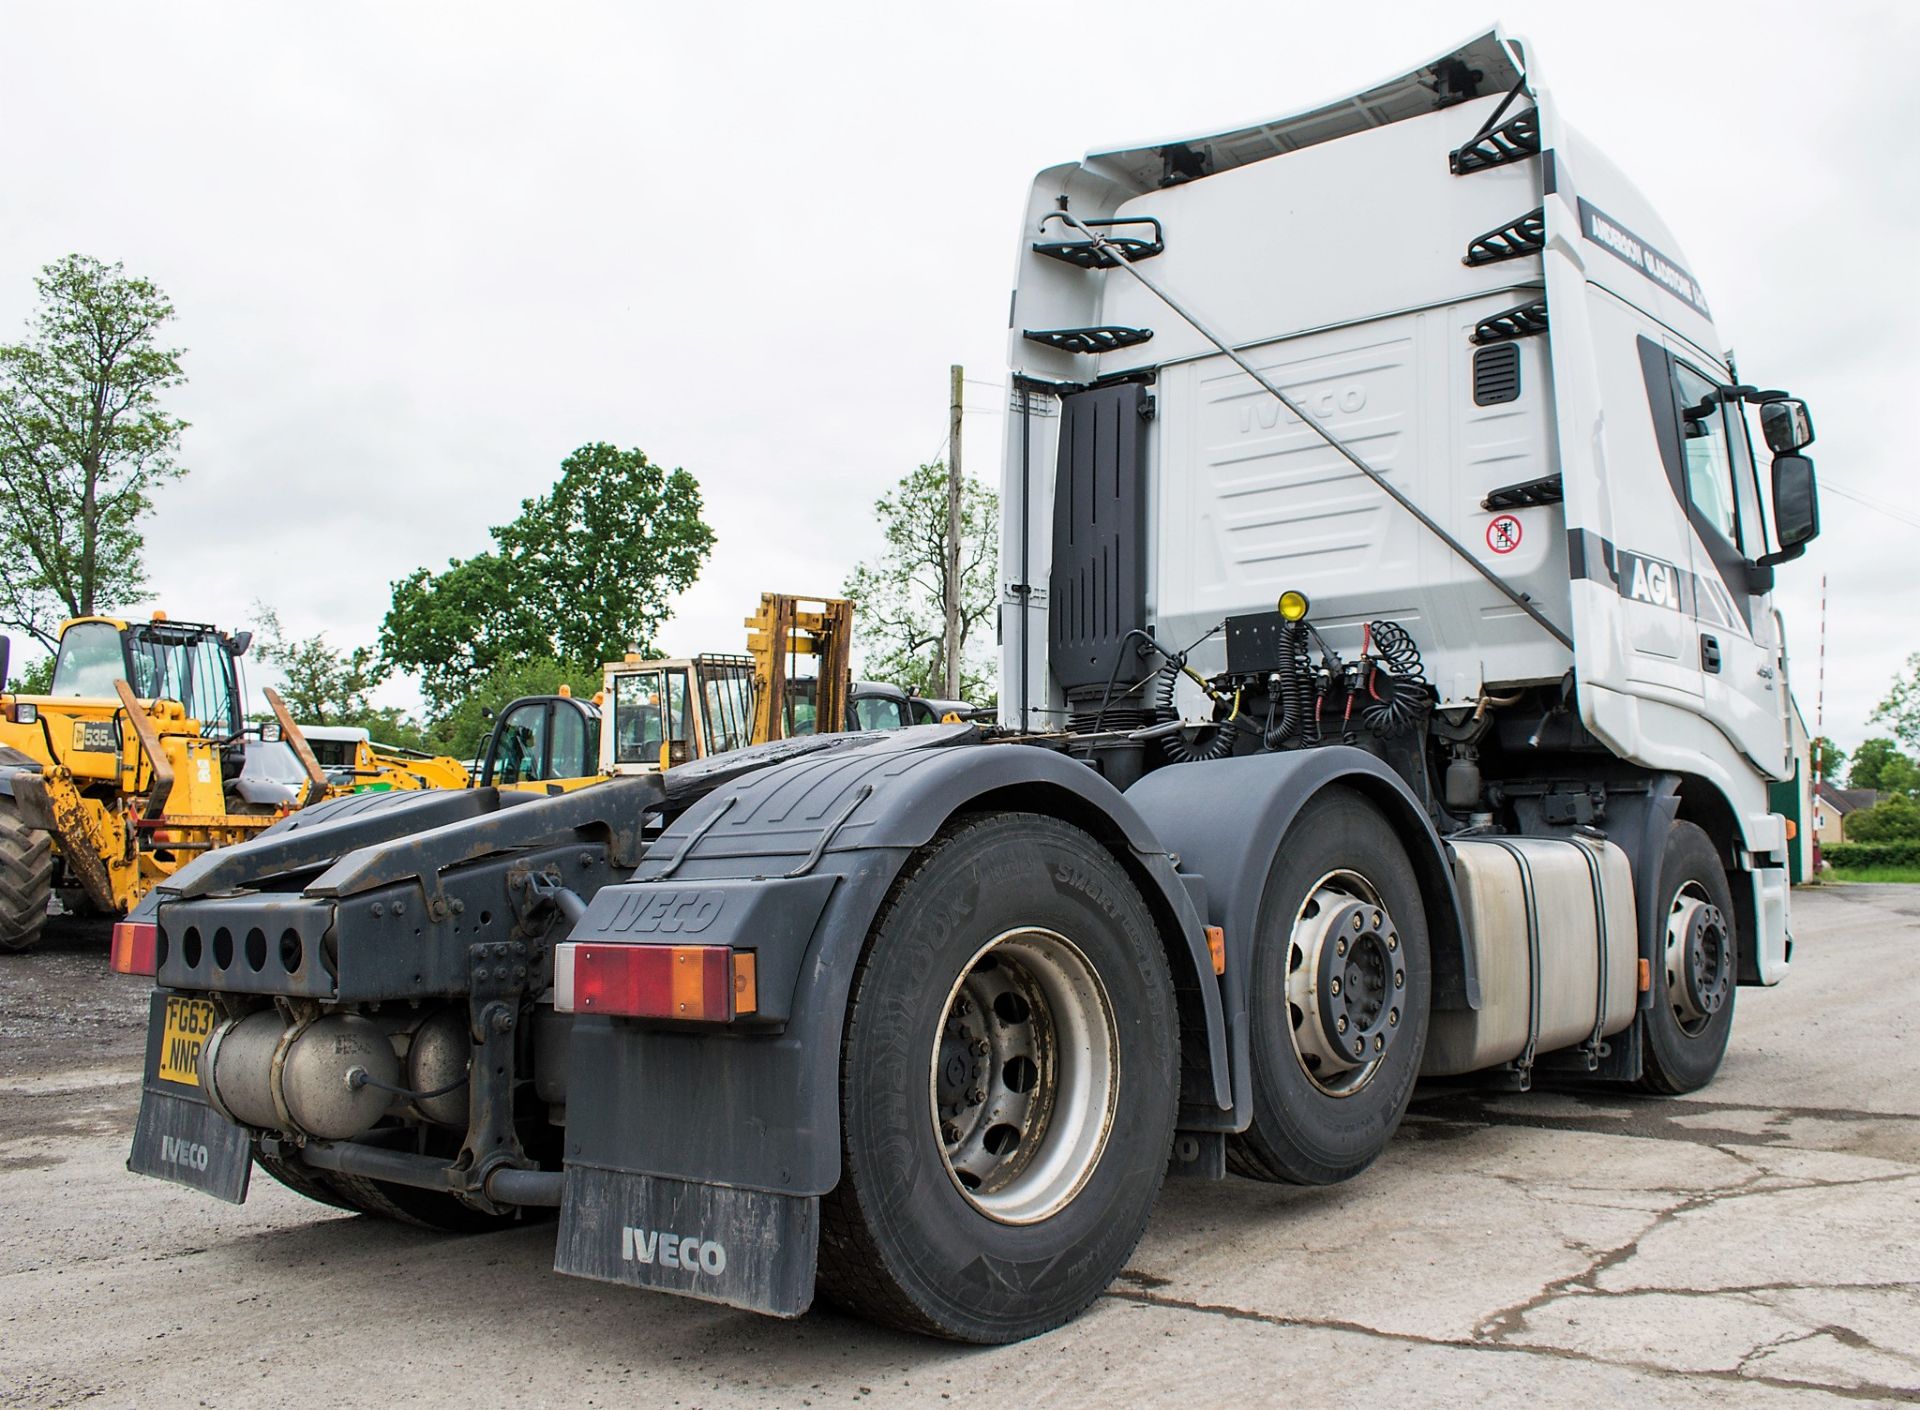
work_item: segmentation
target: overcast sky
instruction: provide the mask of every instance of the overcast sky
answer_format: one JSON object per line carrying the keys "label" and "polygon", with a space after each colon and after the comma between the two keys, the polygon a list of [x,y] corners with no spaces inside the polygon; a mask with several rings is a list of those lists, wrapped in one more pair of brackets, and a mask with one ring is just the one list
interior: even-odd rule
{"label": "overcast sky", "polygon": [[1780,574],[1798,696],[1813,722],[1820,575],[1829,577],[1825,724],[1848,747],[1920,632],[1920,514],[1911,426],[1919,381],[1920,5],[1468,4],[980,3],[953,5],[21,4],[0,8],[0,338],[23,327],[36,268],[71,250],[126,264],[172,296],[191,382],[178,396],[190,476],[161,495],[147,535],[155,598],[177,616],[244,625],[256,597],[275,605],[290,630],[348,646],[374,639],[393,578],[487,548],[487,530],[551,484],[563,455],[590,439],[636,446],[700,479],[719,546],[663,635],[672,650],[735,650],[760,589],[830,592],[879,543],[870,502],[944,442],[949,363],[969,369],[968,468],[997,477],[1007,295],[1024,192],[1035,170],[1091,149],[1292,111],[1401,71],[1499,19],[1533,41],[1537,76],[1663,212],[1750,380],[1806,395],[1818,421],[1824,538]]}

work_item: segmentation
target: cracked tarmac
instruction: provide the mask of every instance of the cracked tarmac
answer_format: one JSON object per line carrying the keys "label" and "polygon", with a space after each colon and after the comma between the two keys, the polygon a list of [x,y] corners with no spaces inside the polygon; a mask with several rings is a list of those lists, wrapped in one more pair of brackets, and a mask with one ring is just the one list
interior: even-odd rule
{"label": "cracked tarmac", "polygon": [[820,1310],[793,1324],[554,1276],[550,1225],[451,1240],[308,1204],[263,1177],[237,1210],[123,1171],[139,1059],[140,985],[106,976],[97,936],[66,932],[47,951],[0,960],[0,1174],[10,1217],[0,1238],[0,1405],[225,1406],[322,1395],[332,1404],[788,1406],[844,1404],[1249,1405],[1605,1404],[1761,1406],[1920,1403],[1920,1073],[1911,960],[1920,948],[1920,887],[1855,886],[1795,894],[1796,968],[1780,989],[1740,991],[1731,1053],[1715,1085],[1678,1101],[1589,1092],[1426,1087],[1380,1165],[1347,1186],[1312,1191],[1242,1182],[1169,1182],[1145,1240],[1109,1293],[1075,1324],[1016,1347],[973,1351],[896,1335]]}

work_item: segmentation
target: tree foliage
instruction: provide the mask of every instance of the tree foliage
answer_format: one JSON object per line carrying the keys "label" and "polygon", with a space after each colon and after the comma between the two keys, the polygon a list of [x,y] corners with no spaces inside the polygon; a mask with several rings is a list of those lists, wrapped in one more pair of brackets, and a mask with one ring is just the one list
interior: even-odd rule
{"label": "tree foliage", "polygon": [[373,705],[370,696],[380,677],[374,652],[365,645],[346,651],[331,646],[323,633],[299,640],[288,637],[274,608],[258,601],[253,606],[256,637],[255,656],[264,663],[278,668],[281,676],[279,688],[297,724],[365,728],[373,741],[424,751],[431,747],[426,728],[397,707]]}
{"label": "tree foliage", "polygon": [[13,677],[5,683],[4,689],[9,693],[32,695],[45,695],[50,693],[55,659],[51,654],[40,658],[23,668],[18,676]]}
{"label": "tree foliage", "polygon": [[[865,674],[938,697],[943,693],[946,580],[947,472],[943,462],[925,463],[904,477],[873,506],[887,545],[878,559],[857,566],[842,591],[856,602],[856,640],[863,652]],[[962,485],[960,582],[962,692],[974,704],[991,705],[995,696],[990,627],[997,600],[998,496],[970,477]]]}
{"label": "tree foliage", "polygon": [[1891,683],[1888,693],[1869,717],[1870,722],[1887,724],[1897,740],[1911,750],[1920,752],[1920,651],[1910,655],[1901,671]]}
{"label": "tree foliage", "polygon": [[522,502],[519,517],[492,530],[493,550],[450,563],[438,574],[424,568],[392,585],[392,603],[379,635],[382,666],[416,672],[435,712],[446,716],[495,673],[540,661],[590,663],[617,659],[632,646],[649,653],[673,596],[692,585],[714,544],[697,481],[689,472],[655,466],[642,451],[593,442],[568,455],[551,492]]}
{"label": "tree foliage", "polygon": [[1847,753],[1825,736],[1815,736],[1810,740],[1809,755],[1811,769],[1824,781],[1833,782],[1845,777]]}
{"label": "tree foliage", "polygon": [[174,314],[173,305],[151,281],[124,275],[122,268],[74,253],[45,267],[35,279],[40,302],[22,342],[0,346],[0,576],[0,621],[23,629],[51,648],[60,619],[103,611],[144,595],[143,520],[155,489],[185,472],[174,460],[185,423],[162,408],[162,394],[184,383],[180,349],[161,346],[161,331]]}
{"label": "tree foliage", "polygon": [[278,667],[282,677],[280,690],[297,722],[333,726],[370,709],[370,693],[377,681],[373,652],[364,646],[345,652],[331,646],[323,633],[297,640],[287,636],[274,607],[258,601],[253,606],[256,636],[255,655],[264,662]]}
{"label": "tree foliage", "polygon": [[1852,757],[1848,783],[1851,788],[1878,790],[1884,792],[1909,792],[1920,786],[1920,772],[1913,760],[1899,750],[1894,740],[1882,736],[1863,741]]}
{"label": "tree foliage", "polygon": [[1844,831],[1847,842],[1881,842],[1920,837],[1920,803],[1907,793],[1890,793],[1873,807],[1852,813],[1846,818]]}

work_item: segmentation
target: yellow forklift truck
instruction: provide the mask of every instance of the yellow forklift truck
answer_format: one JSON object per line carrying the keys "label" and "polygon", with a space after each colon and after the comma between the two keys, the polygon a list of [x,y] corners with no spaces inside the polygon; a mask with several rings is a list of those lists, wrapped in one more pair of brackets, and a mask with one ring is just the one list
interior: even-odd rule
{"label": "yellow forklift truck", "polygon": [[[139,623],[98,616],[70,620],[60,630],[50,691],[44,695],[0,695],[0,951],[25,951],[38,941],[54,904],[73,912],[123,916],[160,880],[205,851],[252,837],[291,810],[324,797],[328,783],[277,692],[265,692],[279,723],[278,740],[245,728],[238,663],[252,636],[155,615]],[[7,645],[0,637],[0,682],[5,680]]]}
{"label": "yellow forklift truck", "polygon": [[[689,658],[642,661],[636,655],[605,667],[601,696],[611,720],[601,736],[600,767],[604,774],[643,773],[757,744],[855,727],[849,703],[852,603],[845,599],[762,593],[759,611],[744,621],[749,631],[747,655],[706,654]],[[796,659],[811,657],[818,667],[810,676],[792,670]]]}

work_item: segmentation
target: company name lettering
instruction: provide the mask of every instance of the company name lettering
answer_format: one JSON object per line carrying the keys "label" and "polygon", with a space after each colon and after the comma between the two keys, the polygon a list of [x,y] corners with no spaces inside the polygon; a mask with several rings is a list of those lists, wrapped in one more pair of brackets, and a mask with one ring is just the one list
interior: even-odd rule
{"label": "company name lettering", "polygon": [[623,896],[615,913],[605,927],[606,932],[677,934],[697,934],[709,928],[717,918],[723,906],[723,896],[697,891],[670,890],[663,892],[635,892]]}
{"label": "company name lettering", "polygon": [[698,1235],[685,1235],[630,1226],[622,1226],[622,1258],[626,1261],[680,1269],[698,1274],[719,1275],[725,1270],[727,1260],[724,1247],[718,1242],[704,1239]]}
{"label": "company name lettering", "polygon": [[1582,199],[1578,204],[1586,236],[1684,301],[1704,316],[1710,316],[1703,292],[1689,273]]}
{"label": "company name lettering", "polygon": [[210,1152],[206,1145],[162,1135],[161,1157],[164,1162],[177,1165],[200,1172],[207,1171],[210,1161]]}
{"label": "company name lettering", "polygon": [[1623,554],[1621,567],[1629,598],[1677,611],[1684,610],[1679,570],[1661,560]]}

